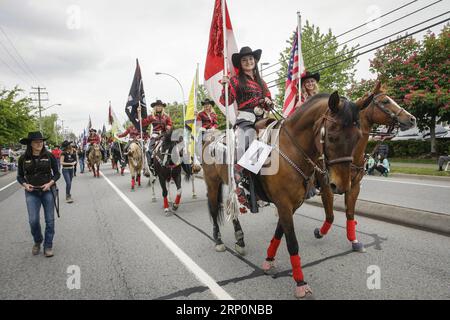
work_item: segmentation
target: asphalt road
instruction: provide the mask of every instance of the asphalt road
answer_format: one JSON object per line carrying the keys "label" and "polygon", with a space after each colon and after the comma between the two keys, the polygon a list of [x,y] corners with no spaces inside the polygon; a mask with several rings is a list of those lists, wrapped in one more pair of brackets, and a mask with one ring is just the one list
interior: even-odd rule
{"label": "asphalt road", "polygon": [[[294,283],[290,274],[291,268],[284,239],[277,255],[278,274],[276,278],[264,275],[260,268],[277,222],[273,207],[266,208],[256,215],[249,214],[240,217],[248,250],[246,257],[239,257],[233,250],[235,240],[231,222],[226,222],[221,231],[228,251],[221,253],[215,252],[212,238],[212,226],[206,209],[204,181],[196,180],[198,199],[191,199],[190,184],[184,183],[182,205],[176,214],[166,218],[163,212],[159,186],[157,189],[158,203],[151,203],[150,187],[142,187],[134,192],[129,191],[129,178],[116,175],[111,169],[103,168],[104,177],[96,179],[89,175],[78,175],[74,180],[72,194],[75,201],[72,205],[61,202],[61,218],[57,219],[53,258],[31,255],[32,239],[29,230],[23,191],[16,183],[0,192],[0,299],[215,299],[222,294],[237,299],[293,299]],[[346,237],[344,213],[337,213],[334,227],[326,238],[316,241],[312,231],[321,224],[323,213],[321,208],[305,205],[295,215],[296,232],[299,242],[305,279],[311,285],[316,299],[450,299],[450,238],[440,235],[361,217],[357,227],[359,240],[365,244],[367,253],[352,253]],[[69,289],[67,285],[68,269],[72,266],[80,267],[80,289]],[[380,289],[369,289],[367,283],[372,266],[378,267],[381,273]],[[14,179],[9,175],[0,179],[0,190]],[[64,188],[64,181],[59,181],[60,193]],[[386,192],[387,184],[376,192]],[[391,188],[402,188],[410,186],[402,184]],[[120,197],[118,192],[124,194],[125,198]]]}

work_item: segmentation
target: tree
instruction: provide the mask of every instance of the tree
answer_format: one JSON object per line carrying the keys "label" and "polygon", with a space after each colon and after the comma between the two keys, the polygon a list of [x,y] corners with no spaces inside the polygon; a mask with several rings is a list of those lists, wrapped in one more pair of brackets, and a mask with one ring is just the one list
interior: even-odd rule
{"label": "tree", "polygon": [[446,25],[438,37],[429,31],[422,42],[418,41],[411,37],[401,40],[397,43],[391,44],[376,52],[375,57],[371,64],[371,71],[378,74],[379,79],[388,86],[389,92],[397,101],[402,102],[417,119],[419,129],[430,129],[431,143],[431,153],[436,154],[435,126],[437,121],[450,121],[450,107],[449,103],[450,93],[449,75],[450,69],[450,25]]}
{"label": "tree", "polygon": [[0,144],[16,144],[21,138],[26,137],[28,132],[36,130],[37,126],[33,114],[34,109],[29,98],[17,98],[23,90],[22,90],[17,87],[11,90],[3,89],[0,93]]}
{"label": "tree", "polygon": [[[320,29],[306,21],[305,25],[302,29],[302,50],[306,69],[312,72],[320,71],[321,76],[320,87],[320,91],[325,92],[331,92],[337,90],[342,91],[354,81],[355,70],[355,66],[358,62],[357,58],[352,58],[353,52],[357,47],[348,48],[345,44],[340,50],[338,41],[337,41],[330,28],[326,34],[321,33]],[[295,31],[291,36],[289,40],[287,40],[288,46],[281,52],[279,61],[281,65],[280,71],[277,73],[278,77],[278,85],[279,93],[276,98],[277,103],[279,106],[283,105],[285,89],[285,80],[287,77],[288,64],[295,34]],[[341,62],[343,60],[349,58],[347,61]]]}
{"label": "tree", "polygon": [[56,114],[52,114],[48,116],[42,116],[41,120],[42,122],[42,132],[44,136],[48,138],[47,143],[50,145],[58,145],[62,143],[64,139],[64,138],[60,132],[59,128],[60,129],[57,125],[58,115]]}

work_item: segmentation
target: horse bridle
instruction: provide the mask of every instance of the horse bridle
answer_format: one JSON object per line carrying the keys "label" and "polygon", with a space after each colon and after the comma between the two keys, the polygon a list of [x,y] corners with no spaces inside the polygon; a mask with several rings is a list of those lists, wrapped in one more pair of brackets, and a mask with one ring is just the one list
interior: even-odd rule
{"label": "horse bridle", "polygon": [[372,93],[371,104],[373,105],[372,114],[372,120],[373,118],[373,114],[375,107],[376,107],[392,119],[392,125],[398,124],[399,122],[399,117],[405,110],[404,108],[400,108],[400,110],[396,113],[392,112],[391,110],[387,109],[384,103],[378,101],[377,99],[382,96],[387,96],[387,94],[385,93],[380,93],[376,95]]}
{"label": "horse bridle", "polygon": [[[314,142],[318,138],[320,143],[319,157],[318,159],[322,161],[323,169],[312,160],[293,138],[288,131],[284,127],[282,122],[281,126],[281,130],[282,128],[294,146],[303,156],[307,163],[309,163],[314,169],[316,171],[323,176],[325,180],[329,180],[329,167],[339,164],[346,163],[353,163],[353,157],[343,157],[331,160],[327,160],[325,153],[325,140],[327,133],[326,122],[330,121],[334,123],[338,123],[333,117],[329,116],[329,109],[324,115],[315,122],[320,124],[320,128],[319,132],[315,136]],[[305,180],[305,184],[309,182],[310,178],[306,176],[300,168],[294,164],[294,168],[302,175]],[[278,151],[292,166],[293,162],[283,153],[278,148]],[[346,100],[345,104],[349,104],[348,100]],[[320,134],[319,137],[316,136]]]}

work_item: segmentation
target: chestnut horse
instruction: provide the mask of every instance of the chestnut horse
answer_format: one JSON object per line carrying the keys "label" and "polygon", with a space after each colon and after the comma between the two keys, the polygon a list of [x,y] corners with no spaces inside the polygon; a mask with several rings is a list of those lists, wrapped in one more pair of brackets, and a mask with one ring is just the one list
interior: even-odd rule
{"label": "chestnut horse", "polygon": [[94,174],[94,177],[99,177],[99,170],[102,158],[102,155],[99,144],[94,144],[92,147],[91,151],[89,153],[88,160],[88,164],[89,168],[91,168]]}
{"label": "chestnut horse", "polygon": [[143,165],[143,153],[141,148],[137,142],[133,141],[129,146],[128,153],[128,164],[130,169],[131,179],[131,190],[134,191],[136,182],[138,183],[138,186],[141,186],[141,173]]}
{"label": "chestnut horse", "polygon": [[[410,129],[416,125],[416,118],[402,108],[382,90],[380,82],[377,82],[372,94],[367,94],[356,103],[369,103],[369,107],[364,110],[360,114],[360,124],[363,138],[359,140],[354,153],[354,159],[351,168],[351,188],[345,194],[345,199],[347,223],[347,238],[352,244],[352,250],[359,252],[364,252],[364,245],[356,239],[356,222],[354,218],[356,203],[360,190],[360,183],[364,176],[365,168],[364,155],[368,141],[370,132],[374,124],[382,125],[393,126],[398,124],[402,130]],[[326,216],[326,220],[321,229],[314,229],[315,237],[319,239],[326,235],[334,222],[333,207],[333,193],[329,186],[318,175],[318,179],[321,186],[321,196]]]}
{"label": "chestnut horse", "polygon": [[[326,175],[333,192],[339,194],[345,193],[350,187],[351,172],[350,167],[354,148],[361,135],[358,122],[359,107],[345,98],[340,98],[336,91],[333,95],[325,94],[318,94],[309,100],[290,117],[276,126],[279,130],[279,138],[272,152],[277,152],[280,156],[278,172],[273,175],[266,175],[258,177],[269,200],[276,206],[278,213],[278,224],[273,238],[267,251],[267,257],[262,267],[267,274],[273,271],[276,252],[282,238],[285,234],[293,272],[293,277],[296,283],[295,297],[302,298],[313,292],[304,280],[301,264],[297,239],[295,234],[293,216],[295,211],[303,204],[310,179],[317,170]],[[222,194],[222,185],[228,183],[227,164],[208,164],[202,163],[207,190],[209,212],[213,221],[213,234],[216,244],[216,250],[220,252],[223,247],[218,222],[223,221]],[[234,219],[235,235],[239,246],[244,247],[243,234],[238,219]],[[211,143],[207,141],[202,148],[205,155]],[[325,164],[324,170],[319,169],[318,159]]]}

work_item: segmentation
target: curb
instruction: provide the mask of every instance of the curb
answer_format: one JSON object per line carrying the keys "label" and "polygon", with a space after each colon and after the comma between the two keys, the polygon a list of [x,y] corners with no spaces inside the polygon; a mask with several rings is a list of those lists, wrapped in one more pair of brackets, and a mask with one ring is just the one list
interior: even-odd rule
{"label": "curb", "polygon": [[446,177],[447,176],[439,176],[419,175],[411,174],[397,173],[393,173],[389,174],[389,177],[394,177],[410,179],[424,180],[441,181],[446,181],[450,182],[450,176]]}
{"label": "curb", "polygon": [[[450,236],[450,215],[420,210],[392,205],[390,205],[364,200],[358,200],[356,204],[356,215],[375,219],[402,225],[414,228],[437,233],[448,236]],[[334,209],[336,210],[345,212],[345,202],[343,198],[334,196]],[[307,200],[305,203],[315,206],[324,208],[320,197],[319,198]]]}
{"label": "curb", "polygon": [[[397,224],[422,230],[441,234],[446,236],[450,236],[450,215],[415,209],[385,204],[359,199],[356,204],[356,216],[361,216]],[[334,210],[345,212],[345,204],[344,197],[334,196]],[[324,208],[320,197],[316,197],[305,201],[306,204]],[[203,174],[196,174],[195,177],[203,180]]]}

